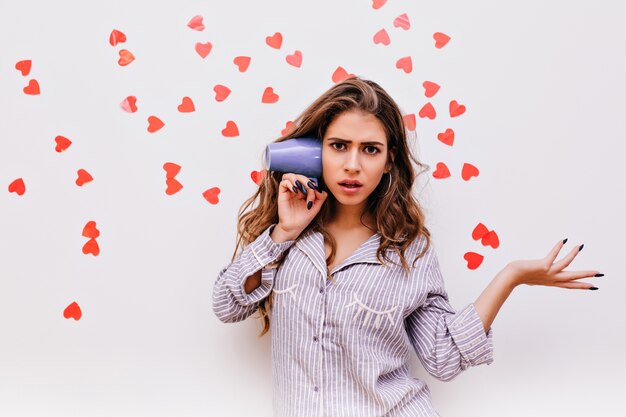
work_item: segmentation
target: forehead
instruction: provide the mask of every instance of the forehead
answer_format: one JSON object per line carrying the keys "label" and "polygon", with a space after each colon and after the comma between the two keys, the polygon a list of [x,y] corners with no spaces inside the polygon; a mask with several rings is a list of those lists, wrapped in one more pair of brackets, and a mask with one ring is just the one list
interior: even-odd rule
{"label": "forehead", "polygon": [[356,110],[349,110],[338,115],[329,125],[325,133],[323,140],[325,141],[331,138],[338,138],[353,142],[370,142],[374,141],[387,144],[386,132],[382,123],[377,117],[372,114]]}

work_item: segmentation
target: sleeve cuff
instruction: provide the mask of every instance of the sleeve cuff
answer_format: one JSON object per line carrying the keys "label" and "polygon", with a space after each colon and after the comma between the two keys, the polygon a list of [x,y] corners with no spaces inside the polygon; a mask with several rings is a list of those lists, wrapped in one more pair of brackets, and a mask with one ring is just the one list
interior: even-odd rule
{"label": "sleeve cuff", "polygon": [[457,313],[449,325],[449,331],[453,339],[459,350],[464,362],[469,366],[474,366],[482,364],[491,364],[493,361],[493,331],[491,327],[486,334],[482,321],[475,308],[472,302]]}

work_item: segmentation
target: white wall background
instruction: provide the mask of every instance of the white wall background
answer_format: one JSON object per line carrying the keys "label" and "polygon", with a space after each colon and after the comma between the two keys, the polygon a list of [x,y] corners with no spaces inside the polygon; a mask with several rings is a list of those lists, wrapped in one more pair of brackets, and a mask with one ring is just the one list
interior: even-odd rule
{"label": "white wall background", "polygon": [[[453,175],[444,181],[431,178],[420,190],[453,304],[458,307],[474,300],[495,274],[510,260],[543,257],[558,240],[568,237],[567,250],[583,242],[586,246],[569,269],[597,269],[607,275],[594,281],[601,290],[593,292],[540,287],[518,287],[494,322],[495,363],[469,370],[450,383],[439,382],[428,376],[414,357],[413,374],[426,379],[441,416],[621,416],[626,383],[623,248],[626,202],[624,194],[626,33],[624,6],[616,1],[435,2],[391,0],[377,11],[369,1],[113,1],[0,1],[0,416],[271,416],[270,337],[257,338],[261,321],[253,318],[234,325],[221,324],[212,314],[210,296],[214,280],[234,250],[236,210],[255,189],[249,173],[260,169],[262,149],[308,104],[332,84],[331,75],[337,66],[381,83],[408,113],[417,113],[426,102],[421,85],[427,79],[443,86],[431,101],[438,111],[436,120],[418,119],[416,151],[431,168],[443,160]],[[101,252],[97,257],[81,253],[83,225],[96,220]],[[479,221],[498,232],[502,245],[495,250],[471,239],[471,232]],[[177,178],[185,188],[172,196],[165,195],[165,161],[183,166]],[[484,254],[485,260],[478,270],[468,271],[462,255],[470,250]],[[459,176],[464,161],[478,166],[482,174],[466,183]],[[62,310],[76,300],[84,313],[79,321],[64,319]],[[453,98],[468,106],[465,114],[451,120],[446,107]],[[233,90],[227,101],[216,103],[212,89],[215,84],[225,84]],[[139,111],[130,115],[118,106],[127,95],[137,95]],[[450,126],[457,132],[454,147],[443,145],[435,136]],[[220,133],[227,120],[236,120],[241,136],[227,139]],[[165,120],[165,127],[152,135],[145,130],[149,114]],[[409,75],[395,68],[396,59],[409,55],[413,58],[414,70]],[[118,49],[133,51],[137,59],[125,68],[117,65]],[[239,73],[231,60],[239,54],[253,57],[246,73]],[[201,194],[210,187],[221,187],[219,205],[208,204]],[[259,98],[269,85],[281,96],[277,104],[262,104]],[[176,110],[184,95],[194,99],[196,112],[183,115]],[[73,183],[80,167],[92,173],[94,181],[79,188]],[[129,40],[113,48],[107,41],[112,29],[122,30]],[[212,41],[213,51],[203,60],[194,51],[194,43]],[[280,50],[269,48],[263,40],[277,31],[285,37]],[[41,95],[31,96],[21,92],[31,77],[40,81]],[[406,12],[413,26],[407,31],[392,27],[394,18]],[[371,37],[384,27],[391,37],[390,46],[375,45]],[[435,49],[432,33],[445,32],[453,38],[443,49]],[[301,69],[288,65],[284,57],[299,49],[304,54]],[[27,192],[22,196],[7,192],[9,183],[23,177]],[[24,78],[13,66],[22,59],[33,59],[32,72]],[[57,134],[74,142],[63,154],[53,151]],[[186,23],[195,15],[204,15],[205,31],[192,31]]]}

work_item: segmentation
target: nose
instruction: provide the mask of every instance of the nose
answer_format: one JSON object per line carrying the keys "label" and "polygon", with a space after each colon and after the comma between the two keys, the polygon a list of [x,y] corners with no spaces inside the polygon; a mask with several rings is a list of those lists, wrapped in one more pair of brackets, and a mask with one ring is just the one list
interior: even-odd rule
{"label": "nose", "polygon": [[346,153],[346,160],[344,165],[345,171],[355,172],[359,172],[361,163],[360,158],[359,149],[352,149],[351,151]]}

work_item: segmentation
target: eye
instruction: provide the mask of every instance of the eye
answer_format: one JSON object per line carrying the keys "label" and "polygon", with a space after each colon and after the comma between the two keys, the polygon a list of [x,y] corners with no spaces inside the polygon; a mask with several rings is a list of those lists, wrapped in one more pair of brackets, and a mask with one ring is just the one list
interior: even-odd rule
{"label": "eye", "polygon": [[368,146],[364,149],[366,149],[370,148],[374,150],[371,152],[365,152],[371,155],[374,155],[380,152],[380,150],[374,146]]}
{"label": "eye", "polygon": [[334,146],[336,145],[345,146],[345,144],[344,143],[336,142],[334,144],[333,142],[330,146],[337,150],[342,150]]}

